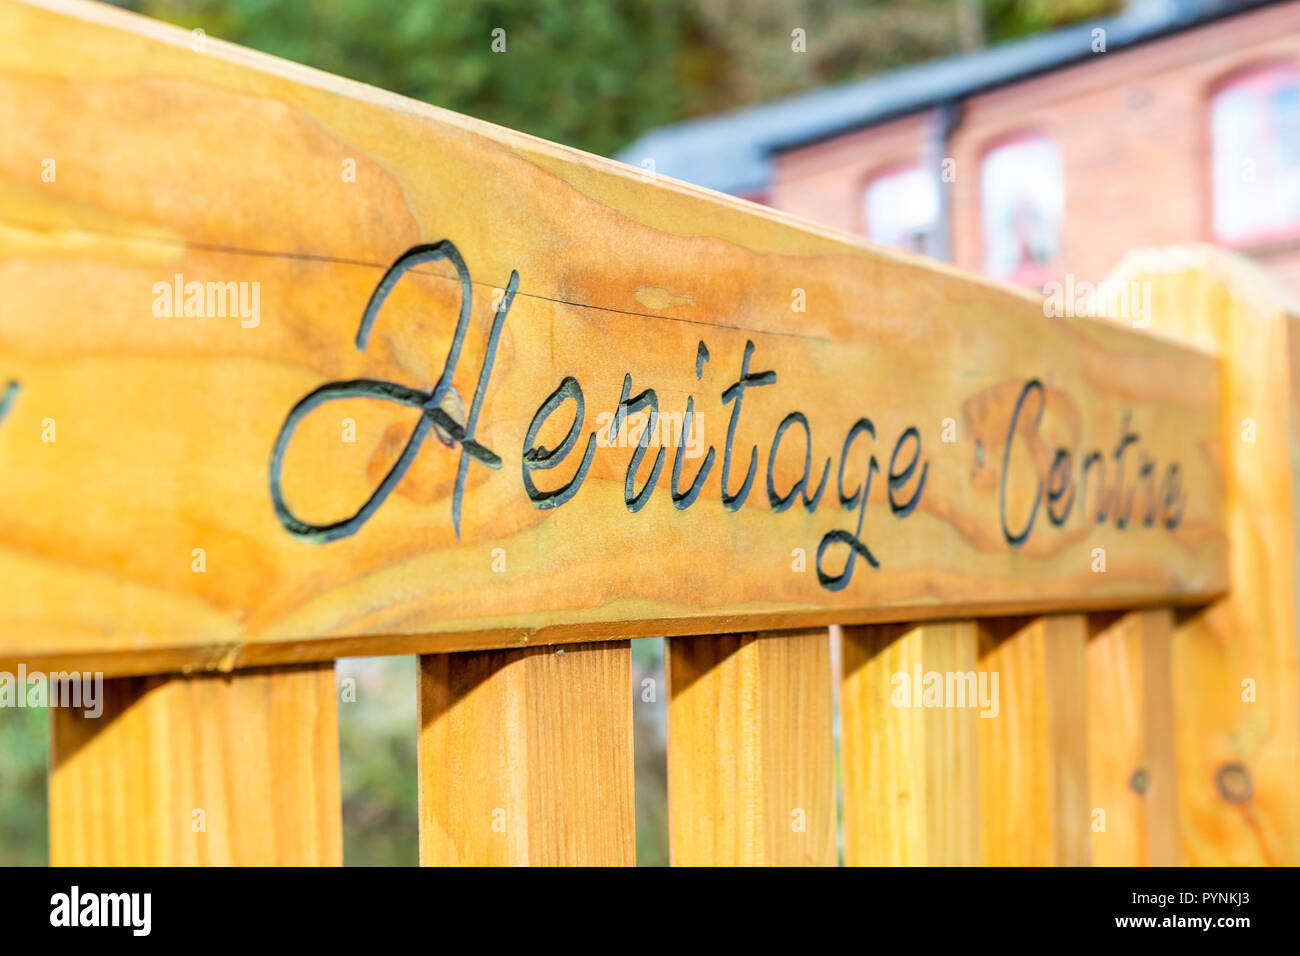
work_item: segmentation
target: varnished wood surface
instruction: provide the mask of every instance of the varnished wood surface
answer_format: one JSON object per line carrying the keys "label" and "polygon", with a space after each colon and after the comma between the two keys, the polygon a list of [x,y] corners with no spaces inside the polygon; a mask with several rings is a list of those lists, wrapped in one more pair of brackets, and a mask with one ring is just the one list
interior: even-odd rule
{"label": "varnished wood surface", "polygon": [[1087,653],[1087,737],[1090,812],[1104,814],[1091,823],[1091,853],[1094,866],[1179,866],[1179,817],[1173,694],[1172,647],[1174,635],[1174,612],[1169,609],[1152,609],[1120,615],[1099,616],[1091,621]]}
{"label": "varnished wood surface", "polygon": [[[840,696],[845,864],[850,865],[915,865],[978,866],[980,827],[978,724],[999,717],[991,702],[981,708],[977,660],[977,623],[966,621],[918,625],[884,625],[844,629]],[[968,696],[965,683],[958,700],[956,677],[977,674]],[[926,686],[944,688],[932,697]]]}
{"label": "varnished wood surface", "polygon": [[668,797],[670,854],[673,865],[710,866],[834,866],[838,861],[829,635],[825,629],[678,638],[667,641],[668,713]]}
{"label": "varnished wood surface", "polygon": [[[0,387],[16,383],[0,427],[0,664],[97,668],[112,674],[241,667],[357,654],[437,651],[1193,601],[1225,589],[1217,367],[1207,356],[1091,319],[1047,318],[1037,298],[765,210],[219,42],[194,50],[191,35],[99,4],[0,2],[0,56]],[[633,451],[593,439],[618,405],[627,374],[630,398],[653,388],[661,412],[681,415],[692,400],[702,451],[716,452],[698,499],[683,511],[673,505],[671,448],[643,507],[630,509],[625,481]],[[811,430],[811,494],[826,467],[826,489],[813,508],[774,509],[767,483],[769,454],[779,423],[798,411]],[[179,274],[185,281],[258,284],[258,320],[157,314],[158,297]],[[385,271],[411,249],[449,240],[463,257],[469,293],[460,361],[445,369],[464,295],[450,259],[424,262],[396,279],[357,347],[362,316]],[[408,470],[353,533],[326,543],[300,530],[347,520],[379,488],[422,419],[417,391],[446,416],[414,443]],[[528,446],[562,447],[576,404],[566,399],[528,441],[537,410],[570,377],[585,397],[574,445],[550,470],[524,468]],[[404,387],[405,400],[351,397],[315,407],[278,446],[294,405],[326,384],[362,379]],[[449,428],[469,421],[496,318],[501,324],[473,438],[502,460],[499,470],[462,455]],[[804,471],[804,431],[794,423],[770,466],[778,499]],[[1048,518],[1056,450],[1069,452],[1073,501],[1059,527]],[[523,479],[550,493],[572,480],[590,438],[593,458],[576,495],[556,508],[536,508]],[[750,375],[773,372],[775,382],[748,386],[732,438],[728,393],[752,344]],[[851,532],[880,565],[858,558],[844,588],[828,589],[817,567],[834,579],[855,551],[832,531]],[[743,506],[725,507],[721,480],[727,444],[733,448],[727,491],[738,494],[753,453],[756,477]],[[1092,451],[1108,461],[1105,501],[1096,472],[1083,500],[1080,467]],[[860,530],[848,499],[873,474]],[[845,437],[864,418],[875,433],[858,432],[840,483]],[[1116,455],[1127,425],[1133,435],[1121,488]],[[706,459],[683,457],[679,486],[688,487]],[[632,483],[633,498],[651,476],[652,445]],[[1173,462],[1182,476],[1171,507],[1164,482]],[[458,535],[453,498],[464,460]]]}
{"label": "varnished wood surface", "polygon": [[1115,273],[1116,282],[1151,282],[1154,332],[1212,352],[1222,360],[1223,396],[1219,426],[1225,439],[1231,593],[1202,612],[1178,614],[1172,644],[1173,691],[1178,783],[1180,858],[1192,865],[1300,865],[1300,568],[1296,526],[1300,497],[1300,307],[1267,274],[1243,258],[1207,247],[1147,251],[1130,256]]}
{"label": "varnished wood surface", "polygon": [[420,666],[419,751],[420,862],[425,865],[634,865],[635,855],[631,657],[629,641],[594,644],[424,656]]}
{"label": "varnished wood surface", "polygon": [[51,709],[50,856],[52,865],[99,866],[295,866],[342,865],[342,831],[336,688],[332,663],[226,675],[128,678],[105,681],[103,713],[95,717],[67,708]]}
{"label": "varnished wood surface", "polygon": [[999,673],[999,713],[997,719],[981,720],[978,724],[982,863],[993,866],[1087,866],[1089,862],[1091,816],[1088,801],[1085,644],[1088,624],[1083,615],[1056,615],[1043,618],[981,622],[979,670]]}

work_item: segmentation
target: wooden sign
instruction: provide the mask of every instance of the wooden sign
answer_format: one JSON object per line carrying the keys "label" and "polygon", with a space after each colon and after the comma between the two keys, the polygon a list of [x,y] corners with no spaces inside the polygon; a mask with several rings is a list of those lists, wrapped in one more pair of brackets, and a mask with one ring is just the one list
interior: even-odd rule
{"label": "wooden sign", "polygon": [[0,119],[7,145],[0,157],[0,658],[93,663],[115,672],[564,641],[1204,599],[1225,589],[1217,366],[1208,357],[1111,323],[1045,314],[1041,299],[669,180],[99,6],[5,1],[1,14]]}

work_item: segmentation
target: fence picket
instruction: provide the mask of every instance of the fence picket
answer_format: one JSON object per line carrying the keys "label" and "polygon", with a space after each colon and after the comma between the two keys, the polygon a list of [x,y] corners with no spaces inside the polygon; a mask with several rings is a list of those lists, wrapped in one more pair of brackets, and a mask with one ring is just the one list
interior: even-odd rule
{"label": "fence picket", "polygon": [[845,861],[850,865],[975,865],[979,862],[978,675],[974,700],[927,707],[921,693],[926,673],[948,676],[976,672],[977,624],[966,621],[844,628],[841,693]]}
{"label": "fence picket", "polygon": [[337,707],[333,662],[219,675],[118,678],[104,681],[104,711],[98,718],[67,708],[51,709],[50,854],[53,865],[339,865],[343,862]]}
{"label": "fence picket", "polygon": [[835,865],[837,860],[829,632],[824,628],[797,631],[676,638],[667,641],[669,840],[674,865]]}
{"label": "fence picket", "polygon": [[419,680],[419,746],[420,861],[424,865],[632,865],[635,861],[630,641],[421,656]]}
{"label": "fence picket", "polygon": [[1079,614],[980,622],[980,669],[999,675],[999,712],[996,718],[979,720],[981,843],[982,861],[987,865],[1087,865],[1089,861],[1089,828],[1085,726],[1085,646],[1087,621]]}
{"label": "fence picket", "polygon": [[1179,863],[1177,839],[1177,785],[1174,741],[1171,651],[1174,623],[1172,609],[1159,608],[1093,618],[1087,650],[1088,736],[1088,774],[1091,809],[1105,812],[1105,828],[1092,827],[1091,848],[1093,864],[1110,866],[1175,865]]}

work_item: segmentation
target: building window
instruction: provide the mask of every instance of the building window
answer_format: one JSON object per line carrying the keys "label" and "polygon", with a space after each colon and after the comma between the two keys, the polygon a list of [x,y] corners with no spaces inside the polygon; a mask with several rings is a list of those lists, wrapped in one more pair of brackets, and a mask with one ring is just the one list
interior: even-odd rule
{"label": "building window", "polygon": [[1211,99],[1212,199],[1213,234],[1217,240],[1234,243],[1268,241],[1300,234],[1300,71],[1290,67],[1270,67],[1252,72],[1220,88]]}
{"label": "building window", "polygon": [[939,216],[939,198],[934,177],[923,171],[919,164],[893,169],[873,177],[866,188],[864,200],[865,232],[872,241],[895,248],[923,254],[931,251]]}
{"label": "building window", "polygon": [[1019,283],[1038,284],[1052,278],[1059,270],[1061,255],[1061,231],[1064,215],[1064,186],[1060,151],[1054,142],[1041,135],[1020,137],[1000,144],[986,153],[981,167],[981,213],[984,250],[984,268],[987,274]]}

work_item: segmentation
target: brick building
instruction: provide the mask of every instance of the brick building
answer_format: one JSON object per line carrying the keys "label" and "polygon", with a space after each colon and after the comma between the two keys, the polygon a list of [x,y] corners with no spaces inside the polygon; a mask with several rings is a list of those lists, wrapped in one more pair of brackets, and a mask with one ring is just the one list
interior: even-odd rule
{"label": "brick building", "polygon": [[1270,268],[1291,288],[1300,292],[1300,2],[1181,2],[1139,2],[1119,16],[735,112],[651,131],[618,156],[662,173],[742,196],[891,245],[926,253],[990,275],[1033,286],[1072,274],[1080,281],[1101,279],[1129,248],[1205,240],[1242,250]]}

